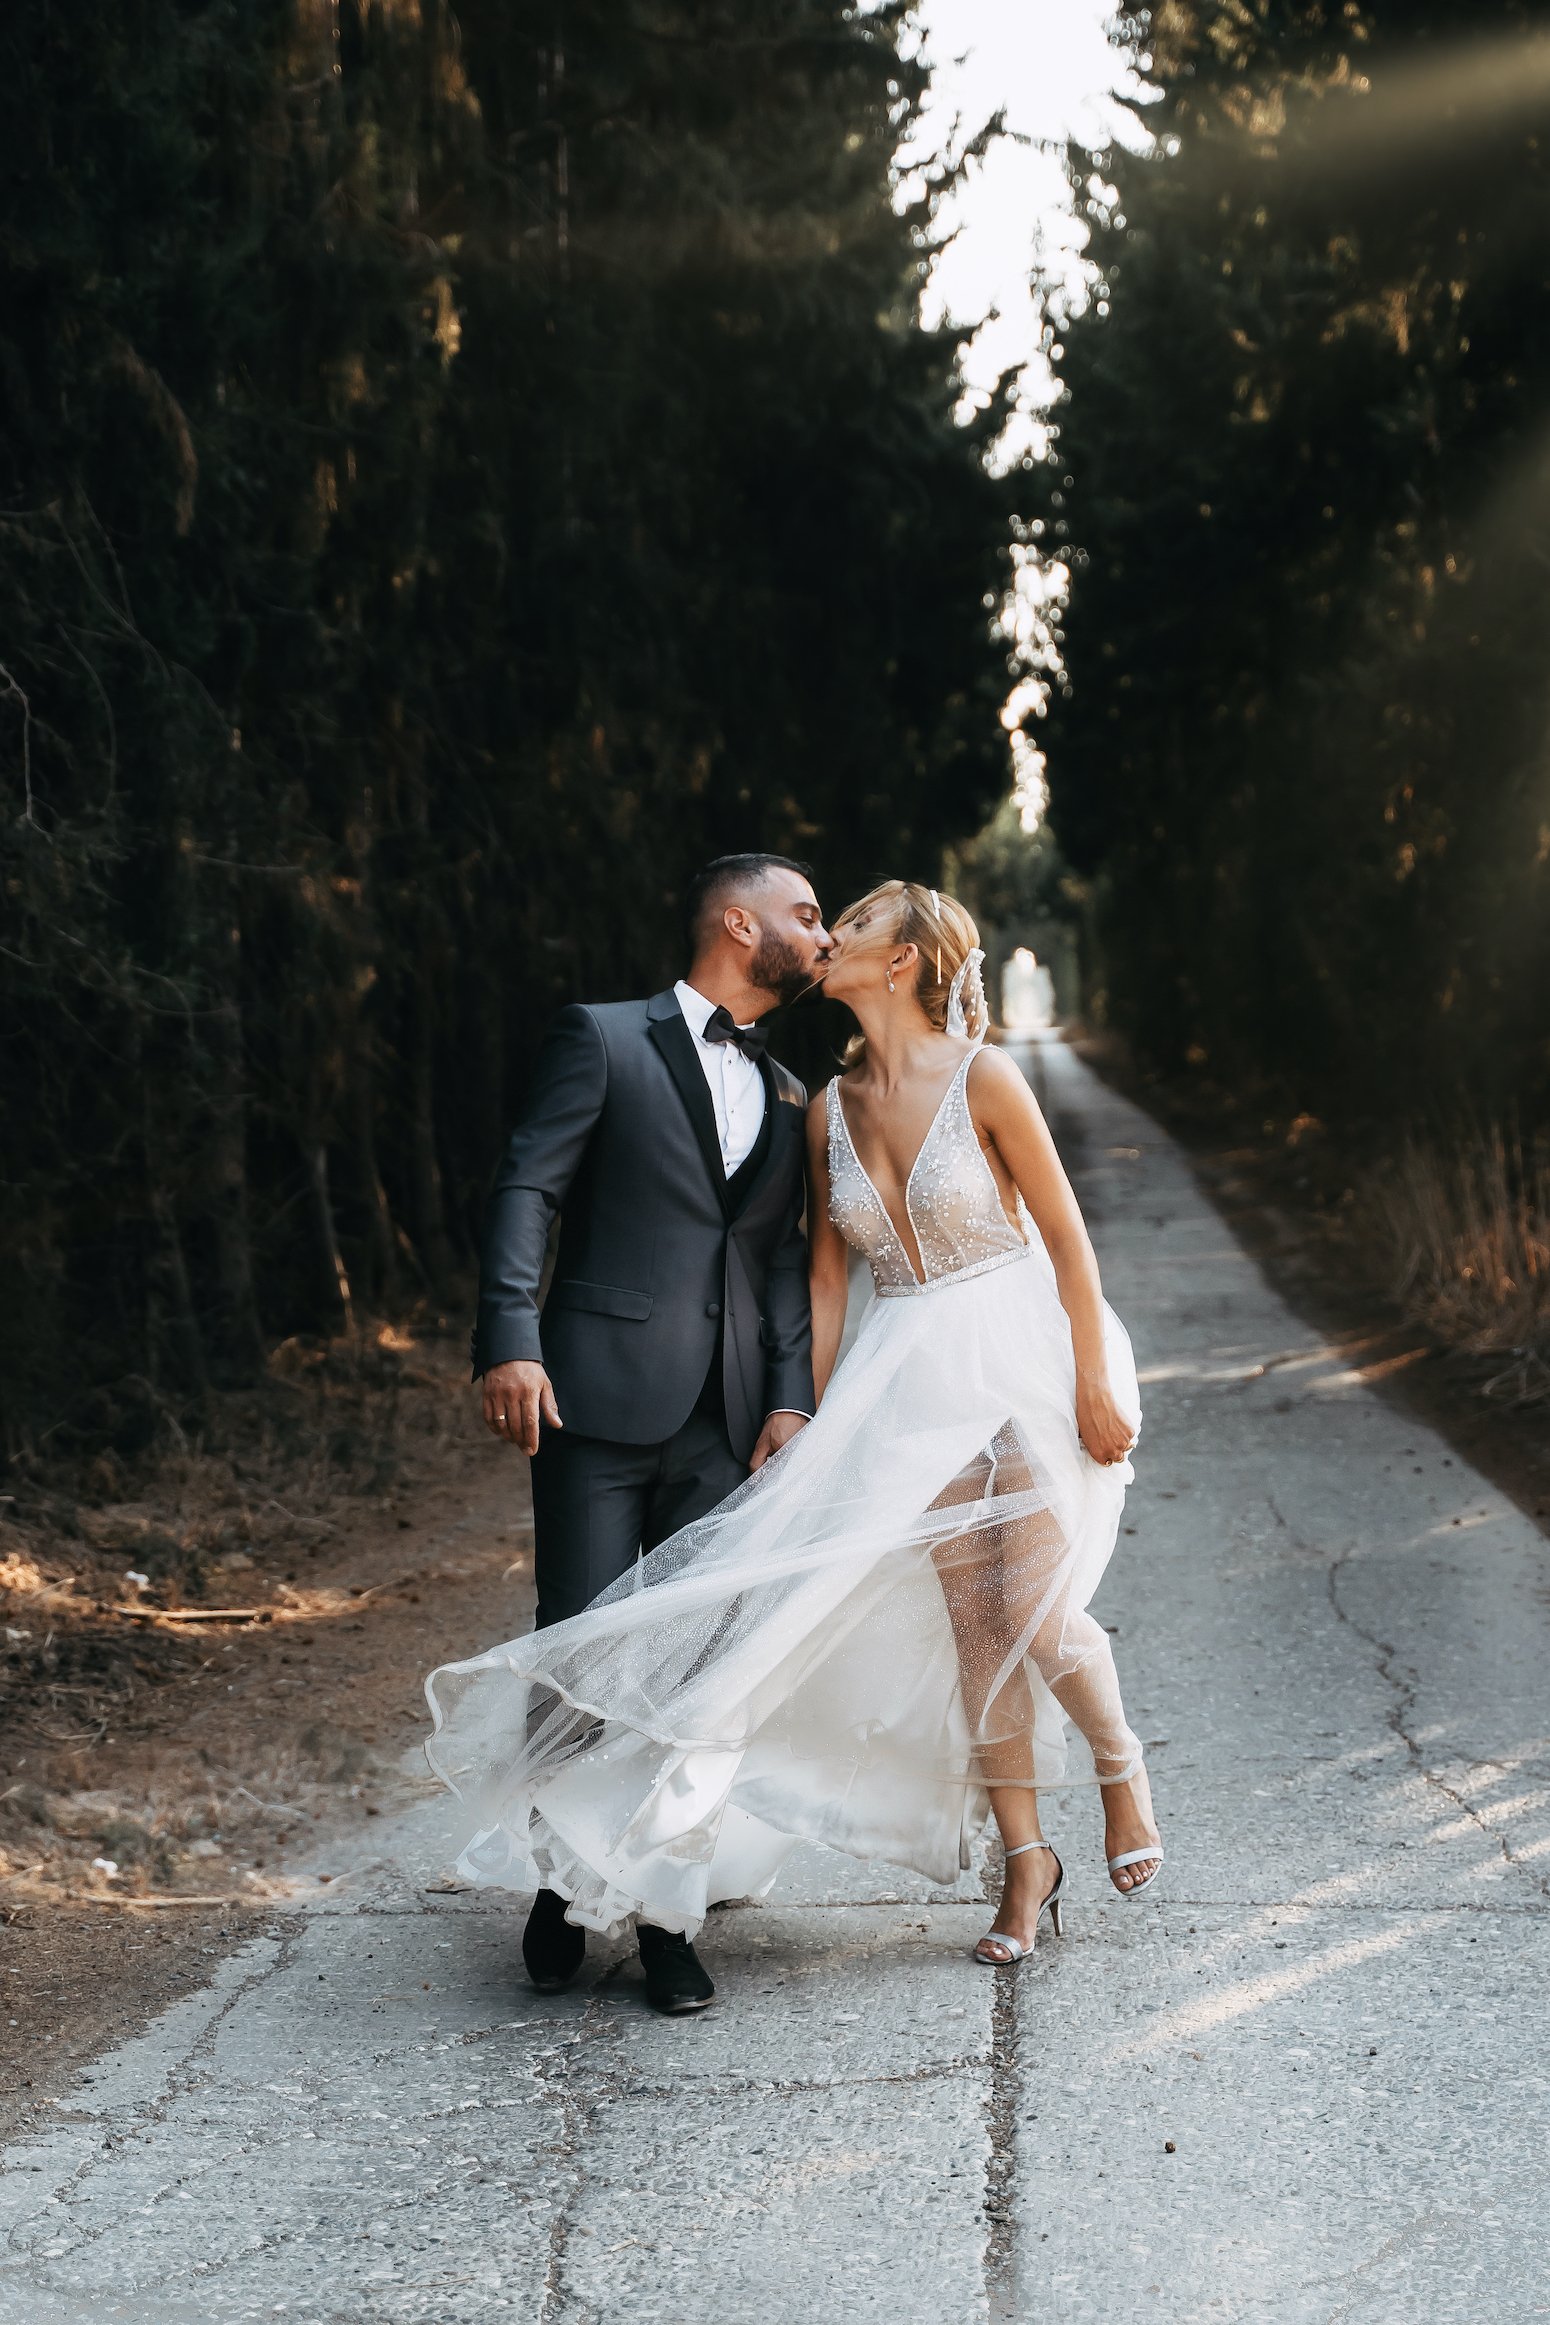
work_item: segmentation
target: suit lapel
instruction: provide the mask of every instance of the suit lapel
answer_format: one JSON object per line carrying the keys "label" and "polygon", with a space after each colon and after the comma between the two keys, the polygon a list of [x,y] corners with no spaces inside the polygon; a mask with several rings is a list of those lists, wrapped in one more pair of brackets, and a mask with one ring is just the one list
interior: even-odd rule
{"label": "suit lapel", "polygon": [[672,990],[654,997],[648,1005],[648,1030],[670,1072],[689,1119],[723,1213],[730,1212],[726,1175],[715,1119],[713,1101],[692,1037]]}

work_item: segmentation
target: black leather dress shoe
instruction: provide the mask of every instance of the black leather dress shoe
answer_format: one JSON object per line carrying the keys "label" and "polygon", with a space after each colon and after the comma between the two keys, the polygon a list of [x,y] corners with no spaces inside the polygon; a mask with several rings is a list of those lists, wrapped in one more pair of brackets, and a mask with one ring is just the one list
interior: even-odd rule
{"label": "black leather dress shoe", "polygon": [[586,1947],[585,1930],[565,1920],[566,1902],[558,1893],[545,1889],[537,1893],[524,1930],[522,1945],[523,1957],[532,1984],[540,1993],[557,1993],[568,1987],[583,1967]]}
{"label": "black leather dress shoe", "polygon": [[645,1974],[646,1996],[653,2007],[666,2015],[685,2015],[704,2009],[714,1998],[715,1988],[688,1939],[646,1923],[637,1924],[637,1934],[640,1957]]}

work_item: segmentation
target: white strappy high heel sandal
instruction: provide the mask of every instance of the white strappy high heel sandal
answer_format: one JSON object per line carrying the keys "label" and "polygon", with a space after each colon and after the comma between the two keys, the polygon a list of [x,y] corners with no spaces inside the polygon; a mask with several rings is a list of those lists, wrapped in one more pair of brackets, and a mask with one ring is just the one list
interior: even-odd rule
{"label": "white strappy high heel sandal", "polygon": [[[995,1931],[987,1932],[974,1949],[973,1958],[983,1966],[1002,1967],[1014,1965],[1032,1953],[1036,1944],[1039,1920],[1048,1911],[1053,1932],[1057,1937],[1062,1935],[1062,1901],[1064,1885],[1064,1867],[1052,1844],[1040,1839],[1004,1852],[1006,1861],[1035,1849],[1048,1849],[1055,1858],[1057,1878],[1052,1890],[1041,1903],[1036,1919],[1034,1940],[1026,1947],[1018,1939]],[[984,1950],[989,1945],[1003,1950],[999,1954],[990,1954]]]}
{"label": "white strappy high heel sandal", "polygon": [[1140,1862],[1155,1860],[1153,1872],[1123,1889],[1111,1883],[1117,1896],[1123,1900],[1139,1896],[1153,1884],[1164,1860],[1164,1851],[1160,1841],[1105,1859],[1111,1876],[1118,1870]]}

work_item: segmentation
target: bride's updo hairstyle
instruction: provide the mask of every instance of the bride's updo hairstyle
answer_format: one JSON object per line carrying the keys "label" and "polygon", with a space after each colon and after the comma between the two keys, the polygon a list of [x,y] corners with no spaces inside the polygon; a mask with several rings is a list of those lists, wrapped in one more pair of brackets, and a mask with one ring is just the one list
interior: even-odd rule
{"label": "bride's updo hairstyle", "polygon": [[[913,882],[891,880],[881,883],[845,909],[832,924],[836,932],[849,928],[864,916],[869,923],[863,940],[869,949],[875,940],[890,951],[896,946],[913,942],[919,953],[915,984],[917,998],[930,1023],[939,1031],[948,1031],[949,1004],[956,977],[979,946],[978,927],[964,906],[948,893]],[[988,1030],[988,1008],[976,963],[959,990],[965,1029],[972,1040],[982,1039]],[[847,1068],[865,1056],[865,1037],[858,1033],[848,1043],[843,1061]]]}

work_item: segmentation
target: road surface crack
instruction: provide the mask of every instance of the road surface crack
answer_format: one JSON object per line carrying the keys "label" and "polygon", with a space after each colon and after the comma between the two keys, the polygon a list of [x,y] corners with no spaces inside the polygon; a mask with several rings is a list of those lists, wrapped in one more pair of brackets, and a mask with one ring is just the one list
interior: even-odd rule
{"label": "road surface crack", "polygon": [[1429,1763],[1409,1724],[1414,1714],[1417,1692],[1414,1680],[1398,1662],[1398,1649],[1359,1622],[1341,1603],[1339,1580],[1352,1555],[1349,1551],[1330,1562],[1328,1569],[1328,1597],[1334,1614],[1373,1654],[1376,1671],[1393,1696],[1386,1719],[1421,1779],[1499,1848],[1503,1861],[1541,1896],[1550,1896],[1550,1883],[1533,1871],[1514,1851],[1509,1839],[1472,1802]]}
{"label": "road surface crack", "polygon": [[993,2325],[1020,2325],[1027,2312],[1020,2296],[1015,2206],[1016,2128],[1019,2110],[1018,2009],[1019,1978],[1012,1972],[996,1972],[991,2017],[991,2074],[986,2097],[987,2149],[984,2205],[986,2236],[983,2264],[988,2313]]}
{"label": "road surface crack", "polygon": [[588,2187],[587,2147],[601,2101],[607,2096],[603,2078],[584,2086],[575,2072],[584,2048],[618,2034],[618,2022],[606,2015],[603,2002],[594,1999],[586,2005],[579,2034],[554,2052],[542,2054],[532,2062],[536,2081],[558,2116],[559,2130],[552,2154],[560,2176],[569,2180],[568,2190],[556,2201],[549,2222],[542,2277],[535,2315],[535,2325],[562,2325],[569,2315],[579,2325],[596,2325],[593,2312],[575,2307],[567,2282],[567,2265],[575,2211]]}
{"label": "road surface crack", "polygon": [[949,2081],[983,2070],[988,2062],[984,2058],[964,2057],[932,2065],[889,2073],[806,2079],[764,2079],[742,2082],[700,2082],[689,2091],[681,2084],[657,2085],[630,2074],[626,2068],[612,2068],[594,2080],[589,2089],[594,2100],[647,2099],[681,2103],[685,2098],[718,2100],[748,2098],[781,2099],[897,2087],[913,2087]]}

